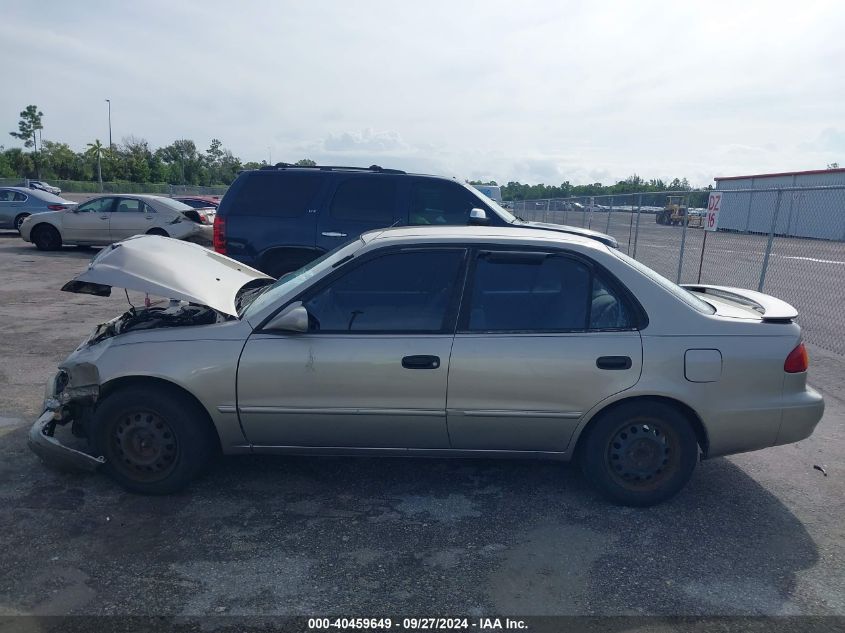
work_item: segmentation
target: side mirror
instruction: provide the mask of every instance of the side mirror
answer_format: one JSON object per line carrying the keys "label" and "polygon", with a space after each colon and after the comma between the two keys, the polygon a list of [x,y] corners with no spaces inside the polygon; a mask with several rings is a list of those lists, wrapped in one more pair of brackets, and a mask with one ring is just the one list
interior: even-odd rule
{"label": "side mirror", "polygon": [[308,332],[309,326],[309,316],[307,310],[300,302],[289,306],[270,320],[262,329],[267,330],[283,331],[299,333],[304,333]]}
{"label": "side mirror", "polygon": [[488,218],[486,213],[484,209],[478,208],[472,208],[469,215],[468,225],[484,225],[488,223]]}

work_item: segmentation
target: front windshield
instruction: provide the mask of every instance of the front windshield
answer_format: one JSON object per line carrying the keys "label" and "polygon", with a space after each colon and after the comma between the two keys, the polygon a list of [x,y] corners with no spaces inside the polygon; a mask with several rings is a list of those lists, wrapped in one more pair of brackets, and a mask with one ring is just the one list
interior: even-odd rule
{"label": "front windshield", "polygon": [[517,221],[517,217],[512,214],[500,205],[494,200],[490,198],[480,191],[471,186],[464,183],[460,183],[466,188],[472,192],[475,196],[479,198],[498,215],[508,223],[511,224]]}
{"label": "front windshield", "polygon": [[282,276],[273,284],[262,290],[260,295],[251,302],[244,312],[243,317],[248,318],[255,315],[264,308],[271,305],[284,296],[297,288],[322,271],[333,266],[345,258],[350,257],[365,244],[362,239],[357,239],[349,243],[340,246],[328,252],[297,270],[288,273]]}

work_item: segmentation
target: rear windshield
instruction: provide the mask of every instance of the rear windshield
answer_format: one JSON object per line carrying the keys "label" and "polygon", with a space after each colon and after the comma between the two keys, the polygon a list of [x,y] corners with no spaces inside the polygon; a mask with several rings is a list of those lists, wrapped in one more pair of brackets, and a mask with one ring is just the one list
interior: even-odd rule
{"label": "rear windshield", "polygon": [[244,175],[244,181],[235,194],[235,198],[228,207],[228,215],[240,215],[286,217],[298,217],[304,215],[312,205],[323,180],[320,173],[267,173],[255,172]]}
{"label": "rear windshield", "polygon": [[173,210],[181,212],[192,209],[189,206],[179,201],[168,198],[160,197],[155,200],[164,206]]}
{"label": "rear windshield", "polygon": [[659,285],[695,310],[705,314],[715,314],[715,308],[683,288],[667,279],[645,265],[617,250],[608,248],[608,252],[619,258]]}

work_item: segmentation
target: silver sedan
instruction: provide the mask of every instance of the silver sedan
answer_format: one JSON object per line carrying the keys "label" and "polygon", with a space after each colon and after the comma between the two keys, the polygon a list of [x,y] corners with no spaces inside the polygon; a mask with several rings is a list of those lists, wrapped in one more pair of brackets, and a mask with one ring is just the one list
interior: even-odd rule
{"label": "silver sedan", "polygon": [[49,192],[21,187],[0,187],[0,229],[12,229],[20,232],[20,228],[26,218],[34,214],[65,210],[75,208],[77,203],[61,198]]}
{"label": "silver sedan", "polygon": [[77,206],[24,219],[20,226],[21,237],[26,241],[34,243],[39,250],[55,250],[66,244],[85,246],[103,246],[134,235],[147,234],[184,239],[196,239],[210,243],[213,235],[213,227],[202,223],[193,208],[176,201],[162,196],[117,194],[95,197]]}
{"label": "silver sedan", "polygon": [[[44,412],[30,432],[30,445],[44,460],[103,470],[128,489],[144,493],[167,493],[180,489],[202,472],[216,453],[345,454],[578,459],[588,478],[610,499],[630,505],[650,505],[671,497],[687,483],[700,459],[795,442],[810,435],[824,412],[823,398],[807,384],[808,360],[793,306],[765,294],[729,287],[703,286],[679,287],[619,252],[591,239],[530,229],[462,227],[416,227],[374,231],[277,280],[196,245],[155,237],[133,237],[104,250],[63,290],[107,295],[116,286],[169,298],[169,302],[130,311],[100,326],[65,360],[48,386]],[[53,432],[65,424],[89,439],[87,453],[65,447]]]}

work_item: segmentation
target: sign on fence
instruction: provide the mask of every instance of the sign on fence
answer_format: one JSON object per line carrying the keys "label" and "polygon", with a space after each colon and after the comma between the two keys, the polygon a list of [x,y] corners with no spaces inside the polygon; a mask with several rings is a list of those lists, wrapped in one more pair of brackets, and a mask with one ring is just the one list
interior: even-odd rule
{"label": "sign on fence", "polygon": [[718,219],[722,195],[722,192],[711,192],[708,199],[707,210],[705,221],[705,230],[710,231],[716,231],[718,228]]}

